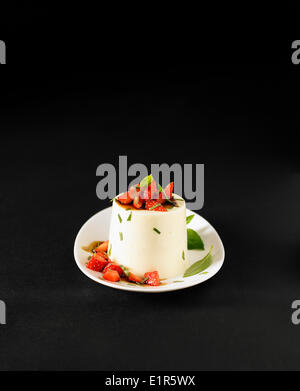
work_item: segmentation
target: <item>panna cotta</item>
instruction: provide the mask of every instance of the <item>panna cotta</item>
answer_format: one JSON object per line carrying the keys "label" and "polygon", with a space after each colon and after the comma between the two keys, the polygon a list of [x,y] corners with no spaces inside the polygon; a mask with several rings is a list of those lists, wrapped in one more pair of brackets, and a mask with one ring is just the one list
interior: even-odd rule
{"label": "panna cotta", "polygon": [[112,261],[124,266],[131,272],[143,277],[145,273],[151,271],[157,270],[161,279],[171,278],[183,274],[188,265],[187,256],[187,243],[186,212],[185,201],[174,193],[175,204],[167,206],[165,211],[137,209],[133,206],[124,204],[119,201],[117,196],[113,201],[110,225],[109,244],[108,254]]}

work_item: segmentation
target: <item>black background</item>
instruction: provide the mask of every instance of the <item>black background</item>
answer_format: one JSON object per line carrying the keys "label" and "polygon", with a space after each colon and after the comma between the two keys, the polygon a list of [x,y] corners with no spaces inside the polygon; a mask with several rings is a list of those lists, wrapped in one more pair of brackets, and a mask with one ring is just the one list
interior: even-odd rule
{"label": "black background", "polygon": [[[299,298],[299,132],[298,120],[300,67],[291,63],[291,42],[297,39],[295,11],[291,8],[264,11],[247,7],[208,10],[200,9],[92,9],[74,6],[70,9],[29,5],[7,10],[0,32],[7,45],[7,65],[0,70],[1,185],[0,200],[1,231],[0,298],[7,304],[7,324],[0,326],[0,370],[299,370],[300,327],[291,323],[291,302]],[[110,289],[87,279],[77,267],[73,258],[73,243],[78,230],[89,217],[110,204],[97,199],[95,191],[98,179],[95,174],[98,165],[107,162],[117,165],[119,155],[127,155],[129,163],[183,163],[205,163],[205,202],[200,214],[211,222],[222,238],[226,253],[224,266],[216,276],[205,283],[186,290],[156,295],[137,294]]]}

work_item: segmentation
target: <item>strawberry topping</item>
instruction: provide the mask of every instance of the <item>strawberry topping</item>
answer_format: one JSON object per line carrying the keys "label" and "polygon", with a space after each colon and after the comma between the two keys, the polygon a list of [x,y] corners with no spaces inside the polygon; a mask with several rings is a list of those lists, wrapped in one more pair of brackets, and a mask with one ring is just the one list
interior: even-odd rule
{"label": "strawberry topping", "polygon": [[148,285],[155,286],[159,286],[160,284],[160,280],[159,275],[157,271],[152,271],[154,272],[149,272],[145,273],[144,277],[147,278],[146,282]]}
{"label": "strawberry topping", "polygon": [[165,212],[168,210],[156,200],[148,200],[150,201],[146,201],[146,205],[145,206],[147,210],[156,211]]}
{"label": "strawberry topping", "polygon": [[89,269],[94,271],[101,272],[104,268],[108,262],[107,263],[106,259],[98,254],[94,254],[90,259],[87,265],[86,265]]}

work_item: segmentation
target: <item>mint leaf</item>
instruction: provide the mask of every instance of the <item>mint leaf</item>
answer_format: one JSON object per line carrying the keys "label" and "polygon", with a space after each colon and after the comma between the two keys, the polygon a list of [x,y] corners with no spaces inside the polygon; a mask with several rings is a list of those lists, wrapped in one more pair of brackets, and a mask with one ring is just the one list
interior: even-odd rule
{"label": "mint leaf", "polygon": [[186,224],[189,224],[192,220],[194,217],[194,215],[189,215],[191,216],[187,216],[186,219]]}
{"label": "mint leaf", "polygon": [[200,260],[191,265],[185,272],[183,276],[183,277],[187,277],[192,276],[201,272],[202,272],[210,266],[212,262],[212,258],[211,253],[213,246],[211,246],[210,250],[206,256]]}
{"label": "mint leaf", "polygon": [[151,173],[150,175],[142,179],[142,181],[140,183],[140,188],[142,189],[146,188],[152,183],[153,179],[153,177]]}
{"label": "mint leaf", "polygon": [[201,238],[197,232],[191,229],[187,229],[187,237],[188,249],[190,250],[195,249],[204,250],[204,244]]}

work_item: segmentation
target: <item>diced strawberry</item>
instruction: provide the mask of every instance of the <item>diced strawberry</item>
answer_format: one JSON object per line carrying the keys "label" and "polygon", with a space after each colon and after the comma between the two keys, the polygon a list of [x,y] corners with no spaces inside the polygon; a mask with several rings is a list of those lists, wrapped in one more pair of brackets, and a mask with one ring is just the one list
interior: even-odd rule
{"label": "diced strawberry", "polygon": [[108,250],[109,242],[108,240],[106,241],[101,244],[96,248],[95,249],[96,252],[107,252]]}
{"label": "diced strawberry", "polygon": [[140,209],[143,205],[143,200],[141,199],[140,198],[138,195],[136,195],[133,202],[133,206],[138,209]]}
{"label": "diced strawberry", "polygon": [[153,179],[151,183],[148,187],[148,191],[149,189],[152,195],[158,191],[156,183],[154,179]]}
{"label": "diced strawberry", "polygon": [[90,259],[86,267],[94,271],[101,272],[104,268],[108,262],[103,257],[98,255],[99,254],[94,254]]}
{"label": "diced strawberry", "polygon": [[165,203],[165,199],[162,193],[160,192],[158,193],[156,193],[153,198],[153,199],[157,201],[158,203],[163,204]]}
{"label": "diced strawberry", "polygon": [[136,187],[134,186],[132,186],[130,187],[128,192],[131,199],[134,199],[136,192]]}
{"label": "diced strawberry", "polygon": [[[158,204],[160,203],[156,200],[148,200],[150,201],[146,201],[146,205],[145,206],[147,210],[156,211],[166,212],[168,210],[163,206]],[[156,207],[154,206],[157,205]]]}
{"label": "diced strawberry", "polygon": [[138,282],[139,284],[142,280],[143,279],[139,277],[130,272],[128,278],[129,280],[133,282]]}
{"label": "diced strawberry", "polygon": [[130,204],[132,202],[132,198],[130,196],[129,192],[126,192],[122,194],[118,197],[118,199],[122,204]]}
{"label": "diced strawberry", "polygon": [[174,183],[175,182],[172,182],[166,186],[164,190],[165,193],[167,198],[168,199],[172,198]]}
{"label": "diced strawberry", "polygon": [[103,273],[104,273],[108,270],[113,270],[117,271],[120,276],[124,275],[122,274],[124,273],[122,268],[116,263],[112,262],[108,262],[104,269],[103,268]]}
{"label": "diced strawberry", "polygon": [[96,254],[97,255],[98,255],[107,260],[109,259],[108,254],[105,252],[95,250],[97,251]]}
{"label": "diced strawberry", "polygon": [[143,200],[150,200],[154,198],[155,194],[157,194],[158,190],[157,191],[157,186],[155,180],[152,180],[151,184],[145,189],[142,190],[140,196]]}
{"label": "diced strawberry", "polygon": [[159,275],[157,271],[152,271],[154,272],[149,272],[145,273],[144,277],[146,278],[148,277],[146,284],[153,286],[159,286],[160,284],[160,280]]}
{"label": "diced strawberry", "polygon": [[106,260],[107,259],[107,255],[106,254],[101,252],[96,252],[98,253],[94,253],[94,255],[93,255],[95,259],[100,260],[104,260],[102,259]]}
{"label": "diced strawberry", "polygon": [[140,198],[143,200],[151,200],[151,192],[148,188],[146,189],[141,191],[140,194]]}
{"label": "diced strawberry", "polygon": [[120,278],[119,273],[115,270],[108,269],[104,274],[103,272],[103,278],[109,281],[115,282],[120,280]]}

